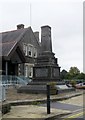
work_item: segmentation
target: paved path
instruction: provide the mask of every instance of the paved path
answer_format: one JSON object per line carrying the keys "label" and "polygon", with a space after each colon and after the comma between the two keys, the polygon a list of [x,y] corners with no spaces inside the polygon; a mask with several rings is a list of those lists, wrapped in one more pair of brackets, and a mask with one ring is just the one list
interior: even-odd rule
{"label": "paved path", "polygon": [[[36,118],[38,120],[37,118],[41,118],[39,119],[44,120],[48,118],[55,117],[53,116],[64,114],[71,113],[74,107],[75,107],[75,110],[80,109],[82,107],[83,103],[82,98],[84,97],[82,97],[83,95],[79,96],[76,97],[72,98],[71,98],[67,100],[57,102],[53,102],[52,104],[53,108],[51,108],[51,114],[47,114],[47,108],[42,106],[36,105],[26,105],[12,106],[12,107],[11,111],[3,116],[3,118],[29,118],[29,120],[32,118]],[[65,106],[67,105],[68,107],[66,108]],[[77,103],[76,101],[77,98]],[[79,104],[80,102],[80,106]]]}
{"label": "paved path", "polygon": [[[76,111],[74,110],[80,109],[83,107],[81,106],[69,104],[58,102],[51,102],[51,108],[59,109],[71,111]],[[40,105],[46,107],[46,104],[42,104]]]}
{"label": "paved path", "polygon": [[62,103],[66,103],[79,106],[84,106],[84,98],[85,94],[75,97],[73,97],[70,99],[64,100],[60,102]]}
{"label": "paved path", "polygon": [[46,119],[47,118],[52,117],[57,115],[69,113],[69,111],[56,109],[51,109],[51,114],[47,114],[47,109],[48,108],[39,106],[33,105],[26,105],[22,106],[13,106],[10,112],[10,113],[5,114],[3,117],[4,118],[29,118],[29,120],[32,118],[42,118],[42,120]]}

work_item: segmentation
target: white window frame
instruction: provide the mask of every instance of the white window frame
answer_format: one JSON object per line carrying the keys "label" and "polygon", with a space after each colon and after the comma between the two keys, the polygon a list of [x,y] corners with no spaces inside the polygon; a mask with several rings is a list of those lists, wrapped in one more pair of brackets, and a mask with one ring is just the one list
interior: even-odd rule
{"label": "white window frame", "polygon": [[37,50],[34,46],[34,58],[37,58]]}
{"label": "white window frame", "polygon": [[24,71],[25,77],[29,77],[32,78],[33,76],[33,68],[34,64],[31,64],[25,63],[25,67]]}
{"label": "white window frame", "polygon": [[[29,44],[28,43],[28,56],[32,57],[33,55],[33,45]],[[29,52],[31,52],[31,56],[29,53]]]}
{"label": "white window frame", "polygon": [[28,45],[25,43],[23,43],[23,50],[25,54],[26,57],[28,55],[27,51],[28,53]]}
{"label": "white window frame", "polygon": [[33,66],[29,66],[30,72],[29,73],[29,77],[32,78],[33,76]]}
{"label": "white window frame", "polygon": [[25,77],[28,77],[28,65],[25,65]]}
{"label": "white window frame", "polygon": [[21,64],[18,64],[18,75],[21,75],[21,66],[20,68]]}

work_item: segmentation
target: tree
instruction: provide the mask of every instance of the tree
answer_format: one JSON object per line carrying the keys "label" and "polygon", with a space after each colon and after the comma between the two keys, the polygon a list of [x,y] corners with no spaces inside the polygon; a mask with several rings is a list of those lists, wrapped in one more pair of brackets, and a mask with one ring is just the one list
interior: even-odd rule
{"label": "tree", "polygon": [[85,74],[84,73],[80,73],[77,77],[77,79],[85,79]]}
{"label": "tree", "polygon": [[66,75],[66,79],[72,79],[72,77],[69,73],[69,71]]}
{"label": "tree", "polygon": [[83,73],[81,72],[80,74],[80,70],[76,67],[70,67],[69,72],[68,72],[64,69],[61,71],[60,75],[61,79],[66,79],[71,80],[74,79],[72,80],[77,79],[85,79],[85,73]]}
{"label": "tree", "polygon": [[66,76],[68,72],[67,71],[63,69],[60,74],[61,79],[66,79]]}
{"label": "tree", "polygon": [[75,78],[80,74],[80,70],[76,67],[71,67],[69,71],[69,75],[73,78]]}

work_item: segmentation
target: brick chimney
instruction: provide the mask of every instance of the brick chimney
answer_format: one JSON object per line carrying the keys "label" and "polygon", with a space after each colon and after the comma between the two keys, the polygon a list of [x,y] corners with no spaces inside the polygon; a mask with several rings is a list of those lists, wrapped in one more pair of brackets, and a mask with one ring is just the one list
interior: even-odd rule
{"label": "brick chimney", "polygon": [[39,32],[37,31],[35,32],[34,33],[34,34],[37,40],[39,41]]}
{"label": "brick chimney", "polygon": [[51,27],[47,25],[46,26],[42,26],[41,29],[41,40],[42,52],[45,51],[53,52],[52,51],[52,46],[51,33]]}
{"label": "brick chimney", "polygon": [[24,28],[24,24],[19,24],[18,26],[17,24],[17,29],[23,29]]}

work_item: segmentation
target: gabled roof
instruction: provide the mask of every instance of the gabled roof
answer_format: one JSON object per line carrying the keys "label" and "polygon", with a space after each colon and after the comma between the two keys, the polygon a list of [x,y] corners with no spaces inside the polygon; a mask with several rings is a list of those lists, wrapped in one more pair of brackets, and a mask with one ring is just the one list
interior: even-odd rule
{"label": "gabled roof", "polygon": [[18,54],[22,62],[25,62],[25,56],[23,51],[19,44],[15,41],[11,42],[7,42],[2,44],[1,42],[0,47],[1,48],[3,49],[1,50],[0,51],[0,58],[1,56],[6,60],[10,60],[11,56],[12,58],[15,51],[18,53]]}
{"label": "gabled roof", "polygon": [[[19,41],[20,41],[27,29],[21,29],[17,30],[11,31],[0,33],[0,35],[2,39],[0,42],[0,49],[2,46],[2,51],[0,51],[0,55],[5,56],[9,56],[9,55],[15,47],[16,45],[16,43],[17,45]],[[29,29],[29,28],[28,27],[28,29]],[[2,53],[1,54],[1,52],[2,52]]]}
{"label": "gabled roof", "polygon": [[[9,56],[10,53],[17,43],[17,41],[14,41],[10,42],[2,43],[2,56]],[[0,45],[1,47],[1,43]]]}
{"label": "gabled roof", "polygon": [[9,41],[13,42],[11,41],[17,41],[18,42],[26,31],[26,30],[30,28],[26,28],[24,29],[19,29],[12,31],[4,32],[0,33],[1,36],[2,34],[2,43],[11,42]]}
{"label": "gabled roof", "polygon": [[[0,49],[2,46],[2,51],[0,51],[1,52],[3,53],[0,53],[0,55],[5,56],[9,56],[10,52],[13,50],[16,45],[17,43],[18,45],[18,43],[24,35],[26,32],[26,31],[30,32],[31,30],[33,32],[31,28],[32,27],[28,27],[28,28],[19,29],[12,31],[4,32],[0,33],[0,35],[2,39],[2,41],[0,41]],[[39,40],[38,42],[35,36],[35,38],[36,40],[39,45],[40,45],[39,42]]]}

